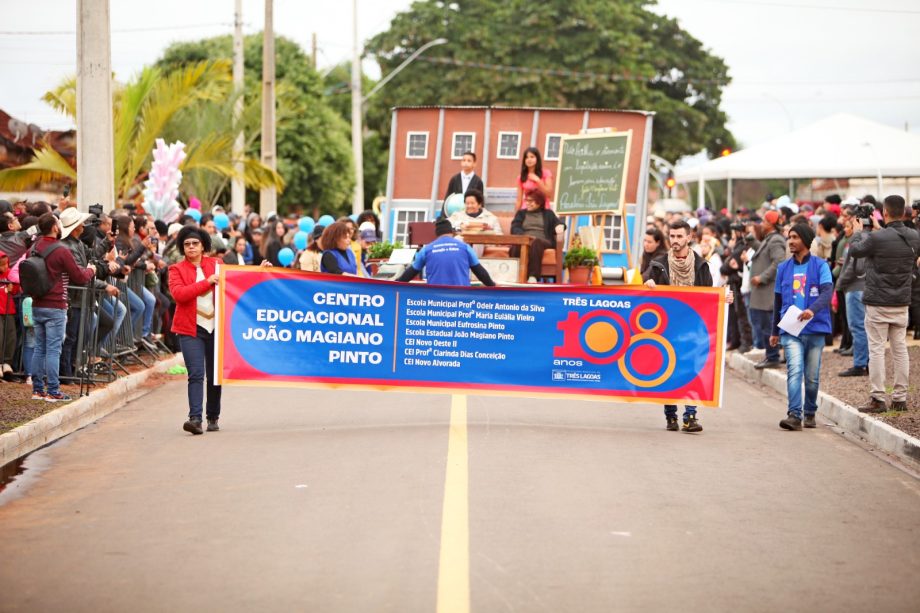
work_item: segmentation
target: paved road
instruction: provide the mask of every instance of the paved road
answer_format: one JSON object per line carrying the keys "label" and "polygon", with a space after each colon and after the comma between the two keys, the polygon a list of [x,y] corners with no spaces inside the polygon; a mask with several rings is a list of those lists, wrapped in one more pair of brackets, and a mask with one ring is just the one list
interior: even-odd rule
{"label": "paved road", "polygon": [[0,611],[429,611],[467,608],[476,612],[527,611],[916,611],[920,608],[920,483],[825,427],[795,434],[778,430],[783,401],[729,377],[726,409],[703,411],[701,436],[666,432],[657,406],[469,396],[464,430],[462,404],[449,396],[240,388],[226,389],[224,431],[193,438],[182,431],[184,385],[174,382],[30,458],[32,480],[22,496],[0,507]]}

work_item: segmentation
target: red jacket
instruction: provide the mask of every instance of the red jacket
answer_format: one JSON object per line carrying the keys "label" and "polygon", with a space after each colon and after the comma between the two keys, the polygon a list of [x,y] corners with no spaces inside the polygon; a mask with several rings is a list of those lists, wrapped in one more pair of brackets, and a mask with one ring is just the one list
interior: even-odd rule
{"label": "red jacket", "polygon": [[215,274],[219,259],[211,257],[202,257],[201,266],[205,279],[196,282],[196,267],[185,259],[169,267],[169,289],[176,303],[176,307],[171,328],[172,333],[191,336],[197,336],[197,298],[213,290],[216,292],[216,286],[208,282],[207,278]]}
{"label": "red jacket", "polygon": [[[19,285],[15,284],[0,283],[0,315],[13,315],[17,313],[13,296],[19,293],[20,289]],[[8,268],[6,273],[0,273],[0,281],[7,281],[11,269]]]}

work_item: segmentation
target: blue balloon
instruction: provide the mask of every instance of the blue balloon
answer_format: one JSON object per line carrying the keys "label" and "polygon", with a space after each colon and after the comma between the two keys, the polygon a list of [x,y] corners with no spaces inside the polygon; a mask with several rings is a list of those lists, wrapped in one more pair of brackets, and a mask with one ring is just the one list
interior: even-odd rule
{"label": "blue balloon", "polygon": [[350,218],[353,222],[357,223],[358,215],[353,213],[354,214],[349,215],[349,220]]}
{"label": "blue balloon", "polygon": [[315,222],[313,218],[305,216],[298,220],[298,226],[300,230],[306,233],[311,233],[315,226]]}
{"label": "blue balloon", "polygon": [[290,265],[293,261],[295,256],[293,251],[289,248],[285,247],[279,251],[278,255],[278,259],[282,266],[286,267]]}
{"label": "blue balloon", "polygon": [[196,222],[200,222],[202,215],[200,211],[196,209],[190,209],[185,210],[185,214],[193,218]]}
{"label": "blue balloon", "polygon": [[300,250],[304,250],[307,246],[310,235],[306,232],[302,231],[298,231],[294,236],[293,241],[296,247]]}
{"label": "blue balloon", "polygon": [[213,216],[213,220],[217,229],[222,230],[226,229],[230,225],[230,221],[228,216],[224,213],[219,213]]}
{"label": "blue balloon", "polygon": [[326,214],[326,215],[321,216],[317,222],[320,225],[327,227],[334,223],[335,219],[330,215]]}

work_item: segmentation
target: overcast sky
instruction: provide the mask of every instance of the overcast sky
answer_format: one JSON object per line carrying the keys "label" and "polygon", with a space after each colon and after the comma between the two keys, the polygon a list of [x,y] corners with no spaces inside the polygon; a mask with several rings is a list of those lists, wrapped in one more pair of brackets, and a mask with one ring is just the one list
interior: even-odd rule
{"label": "overcast sky", "polygon": [[[730,119],[729,127],[743,145],[752,145],[837,112],[847,112],[920,134],[920,3],[916,0],[660,0],[656,10],[672,17],[728,65],[733,82],[725,91],[723,106]],[[0,0],[0,107],[15,117],[49,128],[73,127],[40,100],[41,95],[75,70],[75,44],[76,0]],[[117,78],[126,79],[158,58],[170,43],[232,32],[234,0],[111,0],[112,62]],[[350,1],[275,0],[275,31],[298,42],[309,52],[312,32],[318,32],[320,68],[327,67],[351,57],[352,20]],[[359,31],[363,40],[385,29],[394,15],[411,4],[410,0],[359,0]],[[243,0],[243,18],[246,34],[261,31],[264,15],[263,0]],[[366,70],[377,77],[375,64],[368,60]]]}

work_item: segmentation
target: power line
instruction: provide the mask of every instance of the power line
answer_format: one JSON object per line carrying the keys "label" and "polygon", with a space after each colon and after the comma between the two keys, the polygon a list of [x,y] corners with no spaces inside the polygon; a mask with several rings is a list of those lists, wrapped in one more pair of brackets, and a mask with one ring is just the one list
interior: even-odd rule
{"label": "power line", "polygon": [[[130,33],[195,29],[209,27],[232,27],[234,23],[224,22],[217,22],[213,23],[207,23],[180,25],[151,27],[113,29],[111,33]],[[50,30],[46,31],[0,31],[0,36],[64,36],[77,34],[75,30]]]}
{"label": "power line", "polygon": [[[664,82],[659,76],[652,77],[640,75],[629,75],[574,71],[562,69],[548,69],[509,65],[492,64],[480,62],[473,62],[443,57],[422,57],[417,60],[435,64],[453,65],[462,67],[512,73],[536,74],[553,77],[586,78],[613,81]],[[920,83],[920,77],[899,78],[870,80],[821,81],[810,80],[806,81],[744,81],[732,80],[728,82],[721,80],[685,78],[690,84],[713,84],[726,86],[730,85],[734,86],[755,85],[759,86],[774,85],[800,85],[804,86],[823,85],[867,85],[909,83]]]}
{"label": "power line", "polygon": [[796,3],[761,0],[703,0],[701,1],[724,4],[774,7],[803,9],[809,9],[825,11],[862,12],[892,14],[920,14],[920,10],[855,7],[828,5],[812,5]]}

